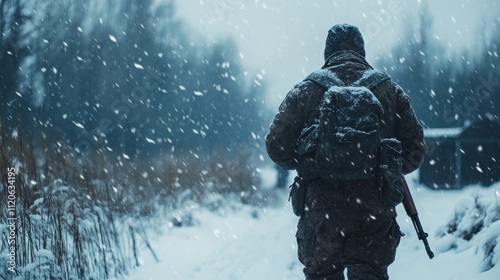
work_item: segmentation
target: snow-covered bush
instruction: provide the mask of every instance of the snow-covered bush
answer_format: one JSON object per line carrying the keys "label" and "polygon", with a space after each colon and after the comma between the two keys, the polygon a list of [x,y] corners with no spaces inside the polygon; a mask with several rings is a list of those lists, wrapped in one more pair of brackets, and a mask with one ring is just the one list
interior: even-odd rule
{"label": "snow-covered bush", "polygon": [[483,271],[489,270],[495,266],[500,264],[500,195],[497,191],[496,196],[480,196],[478,195],[473,198],[461,200],[456,206],[454,216],[442,229],[439,233],[439,239],[436,244],[436,249],[441,252],[451,250],[462,251],[470,248],[476,246],[476,250],[484,255],[484,258],[480,268]]}
{"label": "snow-covered bush", "polygon": [[56,263],[56,259],[53,253],[46,249],[41,249],[35,252],[35,260],[27,265],[23,269],[23,273],[26,279],[62,279],[60,268]]}

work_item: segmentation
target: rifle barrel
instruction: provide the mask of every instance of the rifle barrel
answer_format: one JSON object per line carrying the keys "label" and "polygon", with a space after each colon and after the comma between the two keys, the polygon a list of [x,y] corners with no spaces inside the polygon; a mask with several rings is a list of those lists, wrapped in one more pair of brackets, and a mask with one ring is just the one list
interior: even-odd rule
{"label": "rifle barrel", "polygon": [[419,241],[420,239],[424,243],[425,249],[430,259],[434,258],[434,253],[433,253],[427,240],[428,234],[424,231],[420,221],[418,217],[418,213],[413,199],[410,192],[409,188],[403,176],[401,182],[405,192],[405,195],[403,201],[403,205],[407,214],[411,219],[417,234]]}

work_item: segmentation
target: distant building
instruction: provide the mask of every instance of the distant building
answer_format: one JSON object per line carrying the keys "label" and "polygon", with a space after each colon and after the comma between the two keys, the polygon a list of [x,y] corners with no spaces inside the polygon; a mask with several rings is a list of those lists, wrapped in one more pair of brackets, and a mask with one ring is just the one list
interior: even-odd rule
{"label": "distant building", "polygon": [[479,183],[486,186],[490,185],[495,182],[500,181],[500,123],[490,120],[482,120],[471,125],[458,128],[450,128],[428,129],[424,131],[425,140],[428,147],[428,151],[423,164],[420,168],[420,174],[419,179],[421,183],[431,188],[442,189],[454,189],[461,188],[466,185],[475,184]]}

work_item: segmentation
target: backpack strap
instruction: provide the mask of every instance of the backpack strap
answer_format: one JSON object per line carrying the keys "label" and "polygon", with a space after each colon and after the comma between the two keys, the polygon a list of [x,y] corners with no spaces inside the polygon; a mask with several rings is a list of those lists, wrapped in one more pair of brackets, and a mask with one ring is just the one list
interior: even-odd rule
{"label": "backpack strap", "polygon": [[[308,75],[304,80],[312,81],[320,86],[326,90],[333,86],[347,86],[342,80],[340,80],[334,72],[327,69],[320,69]],[[358,81],[354,82],[353,86],[362,86],[366,87],[371,90],[383,82],[391,79],[390,76],[383,72],[378,70],[371,69],[364,72],[364,74]]]}
{"label": "backpack strap", "polygon": [[372,69],[365,72],[363,76],[357,81],[353,84],[356,86],[364,86],[371,90],[383,82],[390,80],[390,76],[387,74],[381,71]]}

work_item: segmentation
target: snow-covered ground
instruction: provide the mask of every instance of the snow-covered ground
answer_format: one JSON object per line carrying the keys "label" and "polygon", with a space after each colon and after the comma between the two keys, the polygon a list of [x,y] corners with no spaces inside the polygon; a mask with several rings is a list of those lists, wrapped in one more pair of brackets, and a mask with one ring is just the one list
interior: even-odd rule
{"label": "snow-covered ground", "polygon": [[[215,213],[201,209],[194,211],[194,217],[199,223],[194,226],[181,228],[165,226],[162,234],[155,237],[154,248],[160,260],[157,264],[146,250],[142,251],[143,264],[125,280],[173,280],[177,279],[188,280],[254,280],[258,279],[291,280],[304,279],[301,265],[297,260],[296,253],[295,232],[297,220],[286,200],[287,192],[283,191],[283,203],[281,207],[264,209],[246,206],[242,206],[236,210],[229,208]],[[402,238],[395,262],[390,268],[389,272],[391,279],[420,280],[500,280],[500,263],[492,269],[481,273],[481,266],[484,256],[480,236],[467,244],[447,251],[449,241],[436,236],[453,217],[458,205],[464,205],[463,200],[473,199],[477,194],[500,200],[500,183],[490,187],[471,186],[460,190],[436,191],[417,185],[412,178],[407,178],[419,212],[419,216],[425,231],[429,233],[429,242],[436,256],[430,260],[415,233],[411,220],[407,218],[402,206],[398,206],[398,222],[406,236]]]}

